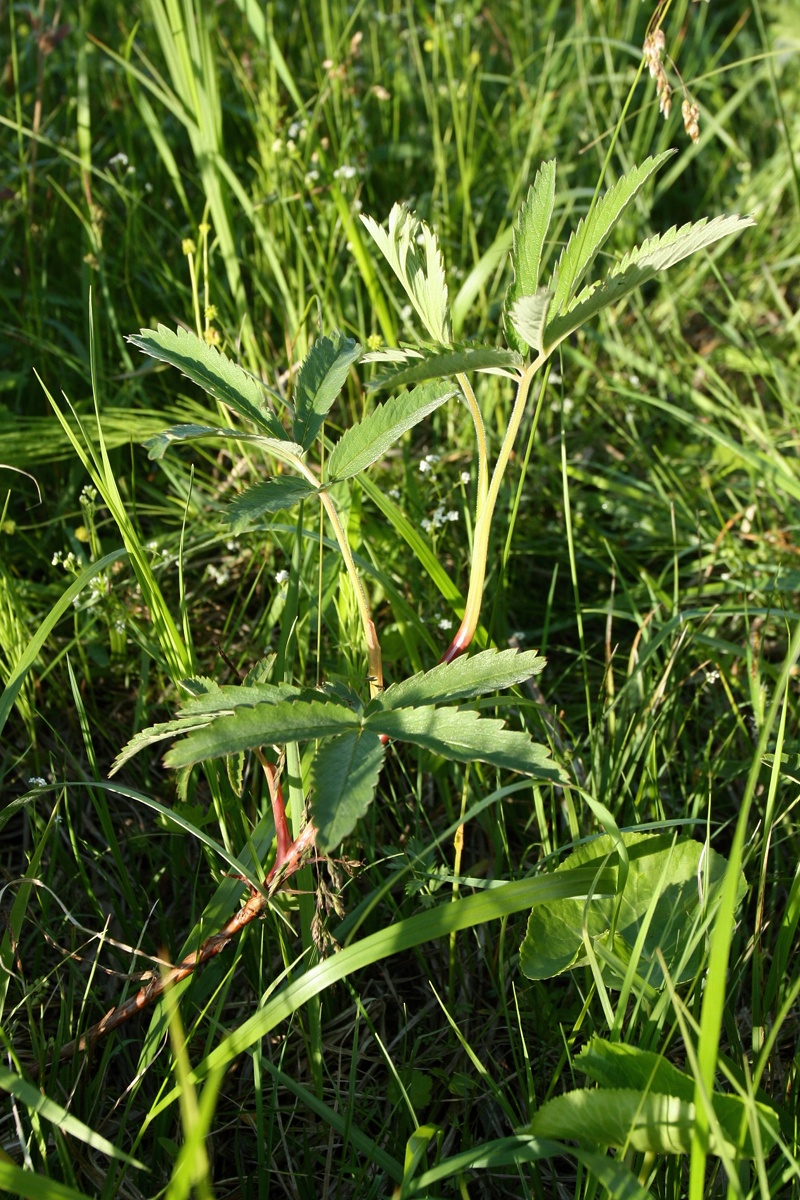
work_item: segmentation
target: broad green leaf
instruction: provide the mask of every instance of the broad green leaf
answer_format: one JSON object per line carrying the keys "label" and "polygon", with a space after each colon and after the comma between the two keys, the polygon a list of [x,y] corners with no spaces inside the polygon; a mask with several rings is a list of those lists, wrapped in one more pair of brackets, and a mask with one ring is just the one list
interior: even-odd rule
{"label": "broad green leaf", "polygon": [[367,706],[366,715],[376,711],[460,701],[508,688],[540,673],[547,661],[535,651],[498,650],[490,649],[471,656],[462,656],[450,663],[440,664],[426,672],[417,674],[390,686]]}
{"label": "broad green leaf", "polygon": [[573,1139],[584,1143],[607,1146],[625,1146],[641,1152],[679,1154],[688,1153],[694,1121],[694,1105],[671,1095],[644,1094],[633,1089],[577,1090],[558,1096],[544,1104],[533,1117],[529,1130],[536,1137]]}
{"label": "broad green leaf", "polygon": [[307,355],[299,371],[294,392],[294,418],[292,436],[306,450],[313,444],[332,405],[344,386],[350,369],[359,359],[362,348],[358,343],[337,330],[330,335],[318,338]]}
{"label": "broad green leaf", "polygon": [[[572,1091],[548,1101],[535,1115],[529,1128],[534,1136],[546,1138],[569,1138],[605,1146],[628,1147],[641,1152],[676,1154],[688,1153],[695,1121],[695,1104],[681,1095],[629,1087],[607,1087]],[[709,1150],[713,1154],[754,1156],[755,1151],[747,1129],[745,1105],[739,1098],[714,1093],[713,1102],[723,1137],[722,1145],[711,1131]],[[768,1153],[780,1135],[779,1124],[775,1113],[762,1103],[757,1106],[764,1153]]]}
{"label": "broad green leaf", "polygon": [[453,388],[441,383],[427,383],[391,398],[365,417],[362,421],[346,430],[331,452],[327,467],[327,482],[341,480],[354,476],[381,458],[400,436],[456,394]]}
{"label": "broad green leaf", "polygon": [[[589,1076],[592,1081],[606,1088],[634,1088],[643,1093],[671,1094],[687,1102],[694,1102],[695,1081],[692,1076],[680,1070],[661,1055],[622,1043],[611,1044],[594,1035],[575,1060],[575,1065]],[[748,1106],[758,1118],[762,1143],[768,1154],[780,1133],[777,1114],[770,1106],[753,1099],[748,1105],[737,1095],[714,1092],[712,1098],[715,1114],[726,1139],[748,1156],[753,1156],[753,1142],[748,1126]]]}
{"label": "broad green leaf", "polygon": [[147,355],[176,367],[179,371],[209,394],[255,424],[275,439],[289,440],[287,434],[275,413],[268,407],[265,388],[237,364],[187,330],[179,327],[176,333],[160,323],[157,330],[143,329],[136,335],[128,335],[127,340]]}
{"label": "broad green leaf", "polygon": [[539,287],[539,279],[543,249],[553,210],[555,197],[556,163],[551,159],[541,165],[518,214],[514,230],[511,263],[514,275],[505,297],[504,306],[504,321],[509,344],[522,353],[526,353],[526,345],[534,344],[518,333],[516,324],[510,320],[510,313],[517,301],[523,297],[535,295]]}
{"label": "broad green leaf", "polygon": [[535,294],[522,296],[514,303],[508,316],[508,320],[521,341],[538,353],[544,349],[544,332],[553,292],[541,289]]}
{"label": "broad green leaf", "polygon": [[268,513],[272,513],[287,509],[315,494],[317,490],[305,477],[281,476],[269,480],[260,482],[247,489],[231,502],[225,512],[226,520],[231,524],[234,532],[238,532]]}
{"label": "broad green leaf", "polygon": [[408,741],[449,759],[462,762],[479,761],[558,782],[566,781],[564,774],[551,759],[547,748],[532,741],[527,733],[507,730],[502,721],[486,718],[471,710],[441,709],[426,707],[374,712],[364,718],[365,726],[377,733],[387,735],[392,739]]}
{"label": "broad green leaf", "polygon": [[412,363],[397,370],[387,372],[371,381],[368,386],[369,391],[421,382],[472,371],[507,370],[522,367],[523,359],[516,351],[498,347],[461,345],[443,350],[436,349],[426,352],[423,356],[415,355]]}
{"label": "broad green leaf", "polygon": [[[637,970],[654,988],[663,985],[663,975],[656,955],[659,949],[676,984],[693,978],[703,954],[703,944],[695,945],[698,921],[715,898],[727,866],[725,858],[694,840],[682,839],[675,843],[669,835],[623,834],[629,857],[629,870],[616,919],[614,948],[621,956],[629,956],[645,919],[650,920]],[[610,932],[616,901],[604,900],[592,905],[586,914],[582,903],[567,901],[533,909],[521,949],[520,966],[527,978],[547,979],[585,961],[582,934],[584,919],[590,938],[606,940]],[[591,863],[601,864],[608,855],[614,856],[613,838],[602,836],[575,850],[556,872]],[[610,972],[606,972],[606,983],[613,988],[622,982]],[[702,880],[704,908],[698,891]],[[745,891],[744,879],[740,880],[740,896]]]}
{"label": "broad green leaf", "polygon": [[571,236],[556,265],[551,286],[555,290],[551,309],[554,315],[564,310],[579,286],[584,273],[613,229],[622,214],[649,178],[675,151],[669,150],[649,159],[620,178],[594,205],[587,216],[581,220]]}
{"label": "broad green leaf", "polygon": [[361,219],[400,281],[430,337],[437,343],[448,344],[452,338],[448,304],[448,294],[443,264],[434,233],[425,222],[416,217],[403,205],[395,204],[390,212],[388,233],[372,218],[362,214]]}
{"label": "broad green leaf", "polygon": [[295,466],[303,453],[302,447],[290,441],[264,437],[263,435],[251,434],[231,428],[218,428],[194,424],[180,424],[167,429],[143,442],[148,450],[148,457],[152,460],[161,459],[171,444],[177,442],[216,438],[257,444],[280,461]]}
{"label": "broad green leaf", "polygon": [[587,286],[570,303],[566,311],[554,318],[547,326],[544,338],[546,348],[550,349],[593,316],[610,305],[618,302],[641,285],[656,277],[659,273],[699,250],[707,248],[726,236],[737,233],[755,224],[752,219],[734,214],[685,225],[679,229],[675,227],[646,241],[639,247],[633,248],[608,274],[605,280]]}
{"label": "broad green leaf", "polygon": [[144,1164],[121,1151],[112,1143],[71,1114],[59,1103],[45,1095],[34,1085],[4,1066],[0,1064],[0,1088],[13,1096],[30,1111],[34,1111],[65,1133],[84,1143],[103,1155],[124,1162],[144,1170]]}
{"label": "broad green leaf", "polygon": [[254,708],[238,708],[233,715],[218,718],[211,724],[192,733],[174,746],[164,757],[165,766],[176,768],[266,745],[282,745],[292,741],[302,741],[342,733],[360,727],[360,716],[341,705],[316,701],[298,701],[259,705]]}
{"label": "broad green leaf", "polygon": [[385,752],[379,736],[371,731],[355,730],[326,741],[320,746],[313,760],[311,771],[311,815],[317,829],[317,845],[323,853],[330,852],[348,836],[357,822],[367,811],[373,799]]}

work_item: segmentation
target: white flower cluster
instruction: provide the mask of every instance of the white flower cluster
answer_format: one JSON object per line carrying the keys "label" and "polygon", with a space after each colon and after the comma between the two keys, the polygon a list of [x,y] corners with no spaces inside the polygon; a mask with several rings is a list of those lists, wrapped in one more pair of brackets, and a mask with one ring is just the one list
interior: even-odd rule
{"label": "white flower cluster", "polygon": [[427,533],[442,527],[448,522],[455,522],[459,520],[459,514],[457,510],[445,510],[444,505],[440,505],[435,509],[430,518],[424,518],[421,522],[422,529]]}

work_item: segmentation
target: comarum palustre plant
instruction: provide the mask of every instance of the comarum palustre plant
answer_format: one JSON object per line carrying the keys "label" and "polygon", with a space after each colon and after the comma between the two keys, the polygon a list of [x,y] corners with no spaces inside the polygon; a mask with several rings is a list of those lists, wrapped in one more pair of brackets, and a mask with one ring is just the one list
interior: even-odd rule
{"label": "comarum palustre plant", "polygon": [[[193,334],[160,326],[129,338],[144,353],[175,366],[250,428],[179,424],[148,442],[151,459],[161,457],[172,443],[207,438],[254,444],[286,470],[248,488],[228,507],[229,520],[238,528],[316,496],[329,520],[357,599],[367,661],[368,695],[356,684],[311,688],[272,678],[274,658],[258,663],[242,684],[220,686],[206,678],[186,681],[187,697],[175,719],[137,734],[118,758],[114,770],[145,745],[182,735],[165,756],[166,766],[183,769],[210,759],[256,752],[267,774],[276,826],[276,857],[262,890],[254,891],[247,907],[175,971],[186,973],[217,951],[257,912],[314,845],[327,853],[348,836],[373,800],[389,742],[406,741],[457,762],[479,761],[555,782],[567,781],[543,745],[464,704],[515,685],[541,670],[545,661],[535,652],[488,650],[464,659],[479,622],[493,517],[505,473],[535,380],[562,342],[584,323],[682,259],[754,223],[749,217],[725,216],[673,228],[628,251],[601,279],[584,283],[588,270],[635,196],[673,151],[667,151],[632,169],[596,200],[575,229],[543,284],[543,259],[556,197],[556,167],[553,161],[542,164],[517,217],[510,259],[513,276],[503,307],[504,346],[454,343],[443,262],[433,230],[400,204],[393,207],[386,231],[370,216],[363,223],[400,281],[430,341],[417,346],[369,351],[337,331],[317,339],[299,370],[291,404]],[[380,641],[331,488],[376,464],[402,435],[447,401],[460,396],[466,402],[474,425],[477,457],[476,519],[468,590],[462,623],[438,666],[384,688]],[[322,455],[323,425],[352,368],[360,362],[380,362],[388,368],[370,387],[395,393],[347,431]],[[309,824],[290,835],[274,752],[294,743],[312,743]],[[516,397],[492,464],[490,438],[469,376],[480,371],[500,372],[515,383]],[[154,984],[127,1003],[132,1013],[161,992]]]}

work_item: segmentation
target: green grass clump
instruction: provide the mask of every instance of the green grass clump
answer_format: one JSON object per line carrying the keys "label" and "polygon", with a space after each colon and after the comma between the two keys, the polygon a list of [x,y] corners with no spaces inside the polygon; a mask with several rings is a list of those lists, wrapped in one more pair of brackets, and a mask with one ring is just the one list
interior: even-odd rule
{"label": "green grass clump", "polygon": [[[63,13],[5,10],[0,322],[0,633],[3,902],[0,996],[6,1102],[0,1188],[19,1196],[536,1196],[798,1196],[798,695],[798,295],[797,26],[792,4],[603,4],[206,4],[199,0],[150,0],[137,6],[86,3]],[[359,217],[406,203],[436,234],[447,272],[453,341],[502,347],[514,219],[543,161],[558,159],[554,207],[541,262],[547,279],[573,229],[632,167],[674,146],[678,151],[634,200],[592,267],[598,280],[632,248],[668,228],[739,211],[756,226],[675,266],[571,333],[534,387],[496,497],[477,647],[539,649],[548,666],[507,693],[481,695],[479,713],[548,748],[562,779],[524,778],[486,760],[451,761],[396,736],[384,750],[376,797],[344,842],[283,881],[240,935],[152,1007],[84,1051],[60,1051],[224,927],[274,861],[276,778],[296,835],[314,777],[312,741],[164,770],[170,740],[148,744],[108,779],[127,742],[219,685],[285,686],[352,712],[368,695],[361,578],[380,641],[386,686],[433,669],[459,627],[482,529],[474,507],[483,485],[468,406],[443,403],[362,474],[327,489],[353,557],[350,571],[316,502],[230,525],[227,506],[277,466],[254,441],[205,439],[151,461],[141,444],[172,425],[231,425],[231,408],[125,340],[134,330],[183,326],[242,366],[288,430],[301,363],[334,328],[365,348],[415,346],[427,335]],[[322,430],[320,473],[339,438],[374,409],[362,368],[347,370]],[[492,464],[513,414],[514,383],[502,374],[471,375]],[[666,45],[652,79],[643,65],[642,43],[661,21]],[[696,143],[683,130],[682,100],[700,106]],[[658,112],[665,79],[672,113]]]}

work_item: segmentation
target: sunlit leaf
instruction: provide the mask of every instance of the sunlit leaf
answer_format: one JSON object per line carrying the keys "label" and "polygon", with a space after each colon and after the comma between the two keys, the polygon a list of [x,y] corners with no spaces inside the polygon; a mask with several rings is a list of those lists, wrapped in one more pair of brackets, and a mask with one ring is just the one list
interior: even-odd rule
{"label": "sunlit leaf", "polygon": [[361,354],[361,346],[355,341],[336,330],[331,336],[324,336],[317,339],[303,362],[297,377],[294,394],[294,419],[292,433],[295,442],[308,449],[316,438],[332,405],[342,389],[352,366],[358,361]]}
{"label": "sunlit leaf", "polygon": [[559,782],[566,778],[551,758],[547,748],[534,742],[526,733],[507,730],[501,720],[480,717],[478,713],[471,710],[443,709],[424,707],[372,712],[363,719],[366,727],[395,739],[408,741],[449,759],[462,762],[483,761],[493,765]]}
{"label": "sunlit leaf", "polygon": [[451,341],[451,329],[448,305],[448,294],[443,263],[433,231],[403,205],[395,204],[390,213],[387,232],[371,217],[362,215],[361,219],[400,281],[430,337],[436,342],[445,345]]}
{"label": "sunlit leaf", "polygon": [[[696,945],[696,921],[716,894],[728,866],[724,857],[690,838],[674,841],[670,835],[623,834],[630,862],[624,890],[614,922],[616,900],[598,900],[585,912],[581,902],[563,901],[533,909],[520,955],[520,966],[527,978],[546,979],[585,961],[583,937],[584,926],[591,939],[607,939],[613,925],[621,955],[630,956],[642,925],[648,923],[637,971],[653,988],[663,985],[663,974],[657,957],[660,951],[676,984],[692,978],[700,962],[704,944]],[[615,856],[614,840],[606,834],[576,849],[556,871],[597,863],[598,869],[609,855]],[[621,980],[608,970],[605,977],[609,986],[620,986]],[[743,878],[739,885],[741,896],[745,887]]]}
{"label": "sunlit leaf", "polygon": [[215,348],[182,327],[175,332],[160,323],[157,330],[142,329],[139,334],[129,335],[127,340],[147,355],[175,367],[207,393],[228,406],[274,438],[288,441],[289,437],[275,413],[268,406],[266,389],[242,368]]}
{"label": "sunlit leaf", "polygon": [[538,353],[544,349],[544,332],[553,292],[541,289],[535,294],[522,296],[515,301],[508,316],[508,320],[521,341]]}
{"label": "sunlit leaf", "polygon": [[383,457],[400,436],[456,394],[453,388],[443,383],[428,383],[390,398],[358,423],[348,428],[331,452],[327,466],[327,482],[352,477]]}
{"label": "sunlit leaf", "polygon": [[174,746],[164,757],[165,765],[175,768],[267,745],[282,745],[292,741],[300,741],[342,733],[360,726],[360,716],[341,705],[316,701],[297,701],[258,705],[253,708],[239,708],[231,715],[218,718],[204,728],[192,733]]}
{"label": "sunlit leaf", "polygon": [[523,359],[516,351],[498,347],[462,345],[441,350],[437,348],[427,350],[423,355],[415,355],[410,365],[402,366],[397,371],[388,371],[370,382],[368,390],[373,391],[384,388],[421,382],[473,371],[502,370],[513,370],[523,365]]}
{"label": "sunlit leaf", "polygon": [[553,159],[541,165],[520,209],[515,223],[511,256],[511,264],[514,274],[504,300],[504,319],[509,344],[522,353],[526,353],[526,346],[535,344],[519,334],[515,324],[510,321],[510,314],[517,301],[524,296],[534,296],[538,291],[542,254],[554,206],[555,196],[556,165]]}
{"label": "sunlit leaf", "polygon": [[369,704],[366,710],[367,715],[374,711],[461,701],[507,688],[523,682],[541,671],[547,661],[535,651],[497,650],[491,649],[471,656],[462,656],[449,663],[440,664],[426,672],[417,674],[390,686]]}
{"label": "sunlit leaf", "polygon": [[587,216],[581,220],[571,236],[556,265],[550,286],[554,292],[551,312],[554,316],[565,309],[577,289],[586,270],[626,209],[650,177],[676,151],[668,150],[658,155],[647,159],[639,166],[634,167],[597,200]]}
{"label": "sunlit leaf", "polygon": [[226,520],[232,524],[234,533],[240,531],[253,522],[259,520],[263,515],[287,509],[315,494],[316,490],[310,482],[301,476],[282,476],[257,483],[244,491],[230,503],[225,513]]}

